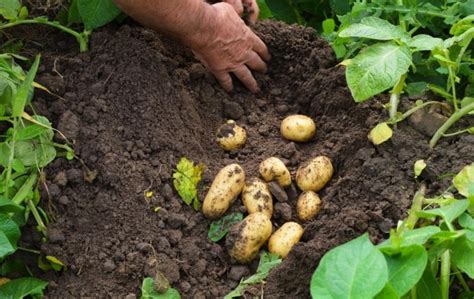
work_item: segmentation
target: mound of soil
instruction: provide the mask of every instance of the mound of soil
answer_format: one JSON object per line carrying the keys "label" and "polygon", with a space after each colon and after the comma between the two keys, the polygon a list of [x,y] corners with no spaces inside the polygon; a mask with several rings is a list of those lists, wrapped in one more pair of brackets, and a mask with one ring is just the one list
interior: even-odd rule
{"label": "mound of soil", "polygon": [[[108,28],[93,34],[90,52],[78,54],[70,38],[58,34],[62,47],[46,50],[39,80],[62,98],[38,93],[35,102],[38,113],[46,115],[72,142],[77,153],[84,163],[59,159],[47,170],[47,190],[43,191],[45,198],[49,198],[54,220],[49,226],[49,242],[40,248],[44,253],[55,256],[68,265],[68,270],[60,274],[50,273],[42,274],[42,278],[51,281],[47,298],[138,298],[141,279],[159,269],[184,298],[219,298],[227,294],[241,279],[255,271],[258,261],[245,265],[233,264],[224,248],[224,240],[216,244],[206,238],[210,222],[202,214],[185,205],[174,190],[171,178],[173,169],[182,155],[205,164],[206,169],[200,189],[201,200],[219,169],[232,162],[241,163],[248,177],[258,176],[257,167],[262,160],[271,156],[281,157],[293,173],[302,162],[316,155],[327,155],[333,160],[335,176],[320,194],[324,206],[316,220],[304,224],[305,232],[302,241],[295,246],[288,257],[255,292],[267,298],[309,298],[310,278],[320,259],[328,250],[367,231],[375,243],[387,237],[388,230],[405,214],[418,185],[413,178],[412,166],[417,159],[425,159],[428,165],[423,177],[434,191],[447,183],[436,178],[446,172],[456,172],[465,164],[474,160],[473,135],[444,140],[433,151],[428,148],[428,138],[406,123],[399,125],[392,140],[375,147],[366,139],[369,129],[386,116],[378,99],[356,106],[345,84],[343,68],[338,67],[329,45],[315,35],[314,30],[272,22],[262,22],[255,29],[269,47],[273,57],[268,74],[256,76],[263,91],[255,97],[238,84],[232,94],[225,93],[210,74],[181,46],[141,27],[125,25],[119,28]],[[317,121],[317,135],[313,142],[299,144],[282,139],[279,132],[280,121],[291,112],[312,116]],[[215,143],[215,130],[230,117],[247,129],[248,141],[244,149],[225,154]],[[273,223],[275,228],[290,220],[295,220],[296,187],[288,191],[288,199],[275,200]],[[33,246],[38,238],[32,233],[26,235],[22,246]],[[241,202],[237,200],[230,210],[243,211]],[[150,198],[144,195],[150,191],[154,193]]]}

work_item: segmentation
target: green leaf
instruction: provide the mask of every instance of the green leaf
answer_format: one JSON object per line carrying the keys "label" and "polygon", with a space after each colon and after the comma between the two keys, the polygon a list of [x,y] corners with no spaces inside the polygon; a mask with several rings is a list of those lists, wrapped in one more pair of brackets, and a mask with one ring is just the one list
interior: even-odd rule
{"label": "green leaf", "polygon": [[336,27],[335,20],[331,18],[332,19],[326,19],[322,22],[322,26],[324,34],[328,35],[334,32]]}
{"label": "green leaf", "polygon": [[394,86],[403,74],[407,73],[412,61],[410,50],[405,46],[398,45],[391,43],[378,43],[362,50],[357,56],[353,58],[351,62],[346,69],[346,80],[353,96],[356,102],[361,102]]}
{"label": "green leaf", "polygon": [[312,277],[310,288],[312,297],[320,299],[331,298],[343,299],[346,298],[372,298],[382,290],[388,280],[388,269],[383,255],[370,241],[367,233],[358,238],[333,249],[324,255]]}
{"label": "green leaf", "polygon": [[18,140],[22,140],[31,139],[40,135],[49,129],[35,124],[32,124],[18,130],[17,132],[16,139]]}
{"label": "green leaf", "polygon": [[259,19],[263,20],[264,19],[268,19],[273,17],[271,16],[273,16],[271,11],[267,5],[265,0],[257,0],[257,3],[259,7],[260,11],[259,15]]}
{"label": "green leaf", "polygon": [[26,76],[25,80],[21,84],[18,90],[13,99],[12,108],[12,116],[15,117],[22,116],[20,115],[24,112],[24,108],[28,99],[29,94],[33,88],[32,84],[38,68],[40,60],[40,55],[37,55],[34,62]]}
{"label": "green leaf", "polygon": [[78,0],[72,0],[68,10],[67,21],[70,24],[76,24],[83,23],[81,16],[79,12],[78,5]]}
{"label": "green leaf", "polygon": [[474,241],[469,239],[465,236],[462,236],[455,241],[451,248],[451,255],[452,261],[457,267],[468,275],[472,279],[474,279]]}
{"label": "green leaf", "polygon": [[361,23],[353,24],[343,30],[339,33],[339,37],[359,37],[378,40],[387,40],[400,39],[406,37],[406,33],[399,27],[392,24],[385,20],[375,17],[367,17],[363,19],[362,18]]}
{"label": "green leaf", "polygon": [[415,51],[430,51],[437,47],[442,45],[444,41],[440,38],[435,38],[429,35],[424,34],[420,34],[415,36],[408,42],[408,46],[414,50]]}
{"label": "green leaf", "polygon": [[414,164],[414,174],[415,178],[418,178],[420,176],[422,172],[426,167],[427,166],[424,160],[417,160]]}
{"label": "green leaf", "polygon": [[385,123],[380,123],[375,127],[371,130],[368,136],[369,140],[374,144],[377,145],[381,144],[385,142],[391,138],[393,134],[392,130],[388,124],[384,122]]}
{"label": "green leaf", "polygon": [[0,258],[3,258],[8,255],[16,251],[16,245],[20,237],[20,230],[18,226],[10,217],[5,214],[0,214]]}
{"label": "green leaf", "polygon": [[18,205],[14,203],[10,200],[2,197],[0,197],[0,213],[18,213],[23,211],[24,209],[24,207],[20,205]]}
{"label": "green leaf", "polygon": [[272,269],[279,265],[283,261],[277,255],[266,252],[263,252],[261,255],[258,267],[256,273],[248,278],[244,280],[242,280],[236,288],[224,297],[224,299],[228,299],[241,297],[246,288],[253,285],[260,283],[266,278]]}
{"label": "green leaf", "polygon": [[468,213],[464,213],[458,218],[458,222],[463,228],[473,230],[474,232],[474,218],[470,215]]}
{"label": "green leaf", "polygon": [[120,15],[121,12],[119,8],[114,4],[112,0],[102,0],[98,1],[84,0],[77,0],[77,5],[79,13],[84,24],[86,30],[92,30],[100,27],[110,22]]}
{"label": "green leaf", "polygon": [[217,242],[223,238],[228,232],[233,225],[243,219],[243,214],[241,213],[234,213],[227,215],[220,219],[212,222],[208,233],[208,238],[214,242]]}
{"label": "green leaf", "polygon": [[441,292],[440,287],[432,272],[430,267],[426,267],[425,269],[422,277],[418,283],[416,287],[417,298],[441,299]]}
{"label": "green leaf", "polygon": [[454,185],[460,194],[468,198],[473,197],[474,195],[474,163],[471,164],[467,166],[466,166],[454,177],[453,182]]}
{"label": "green leaf", "polygon": [[410,96],[420,96],[429,89],[427,87],[427,82],[413,82],[405,85],[405,90],[408,94]]}
{"label": "green leaf", "polygon": [[272,13],[274,17],[280,20],[284,21],[289,24],[298,23],[298,16],[296,11],[289,0],[266,0],[266,3],[268,7]]}
{"label": "green leaf", "polygon": [[446,222],[451,223],[463,213],[466,211],[469,205],[469,200],[457,200],[452,203],[448,205],[438,208],[429,210],[425,210],[417,212],[417,216],[424,218],[430,218],[438,216],[443,218]]}
{"label": "green leaf", "polygon": [[424,245],[430,237],[440,232],[441,230],[439,227],[435,226],[428,226],[424,227],[411,230],[406,231],[401,234],[401,245],[402,247],[409,246],[417,244],[418,245]]}
{"label": "green leaf", "polygon": [[193,204],[194,209],[198,211],[199,205],[199,201],[197,191],[197,186],[201,179],[202,173],[204,169],[204,165],[200,164],[195,166],[193,161],[188,160],[187,158],[183,157],[179,162],[173,175],[173,183],[175,188],[180,196],[187,205]]}
{"label": "green leaf", "polygon": [[44,281],[35,278],[29,277],[27,278],[21,278],[10,281],[4,285],[0,287],[0,298],[5,299],[20,299],[24,298],[28,296],[35,296],[33,295],[41,296],[43,295],[43,291],[46,287],[48,283]]}
{"label": "green leaf", "polygon": [[165,293],[161,293],[157,292],[154,288],[154,282],[153,278],[149,277],[146,277],[143,281],[142,285],[141,290],[142,293],[140,298],[143,299],[180,299],[181,297],[179,293],[176,289],[172,288],[168,288],[168,289]]}
{"label": "green leaf", "polygon": [[399,297],[401,297],[414,287],[415,285],[421,278],[428,261],[428,256],[424,247],[420,245],[411,245],[411,246],[402,248],[400,253],[392,255],[385,255],[389,273],[389,280],[388,282]]}
{"label": "green leaf", "polygon": [[21,4],[19,0],[4,0],[0,1],[0,16],[8,20],[14,20],[17,18],[20,8],[21,8]]}

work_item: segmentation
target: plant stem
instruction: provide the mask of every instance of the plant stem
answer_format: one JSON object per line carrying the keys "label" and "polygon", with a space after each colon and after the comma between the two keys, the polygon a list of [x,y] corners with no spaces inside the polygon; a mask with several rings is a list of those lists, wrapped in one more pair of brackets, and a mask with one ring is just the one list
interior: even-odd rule
{"label": "plant stem", "polygon": [[457,268],[453,266],[452,269],[456,276],[459,281],[459,282],[465,291],[468,292],[470,291],[470,289],[465,280],[462,274]]}
{"label": "plant stem", "polygon": [[[405,20],[404,22],[401,14],[399,14],[399,23],[400,27],[404,30],[402,31],[407,31]],[[396,4],[399,6],[403,7],[404,6],[403,1],[404,0],[396,0]]]}
{"label": "plant stem", "polygon": [[416,285],[411,289],[410,293],[411,295],[411,299],[417,299],[417,292]]}
{"label": "plant stem", "polygon": [[418,220],[418,216],[415,214],[420,211],[421,211],[424,198],[426,190],[426,185],[422,184],[419,189],[415,194],[414,196],[412,205],[408,213],[409,214],[405,222],[405,227],[411,230],[414,228]]}
{"label": "plant stem", "polygon": [[451,251],[447,250],[442,254],[441,259],[441,271],[440,276],[441,298],[443,299],[449,299],[449,288],[450,270],[451,266],[450,257],[450,252]]}
{"label": "plant stem", "polygon": [[[459,108],[456,95],[456,73],[452,65],[448,64],[447,66],[448,70],[449,83],[451,84],[452,94],[452,99],[455,111],[456,112]],[[450,60],[449,54],[449,50],[444,50],[444,55],[447,60]],[[448,83],[446,90],[449,92],[449,85]]]}
{"label": "plant stem", "polygon": [[430,146],[432,149],[436,145],[439,140],[448,129],[462,117],[472,111],[474,111],[474,103],[470,103],[470,104],[460,109],[451,115],[449,119],[438,129],[430,141]]}
{"label": "plant stem", "polygon": [[392,120],[387,121],[388,124],[392,124],[392,125],[404,120],[405,119],[418,110],[425,107],[429,105],[438,104],[442,104],[441,102],[435,101],[429,101],[414,107],[408,110],[399,117]]}
{"label": "plant stem", "polygon": [[5,191],[5,196],[8,200],[9,196],[9,187],[12,171],[12,165],[14,158],[15,147],[16,141],[16,135],[18,130],[17,125],[18,127],[18,119],[16,116],[13,120],[13,131],[12,140],[10,146],[9,145],[10,154],[6,171],[6,180],[5,180],[7,185]]}
{"label": "plant stem", "polygon": [[398,111],[398,107],[400,98],[400,95],[403,90],[406,77],[406,73],[400,77],[400,78],[398,82],[392,90],[391,92],[390,101],[390,113],[389,111],[390,120],[394,120],[396,117]]}
{"label": "plant stem", "polygon": [[443,134],[443,137],[450,137],[458,135],[465,133],[466,133],[471,129],[469,128],[461,130],[460,130],[456,132],[451,133],[447,133]]}
{"label": "plant stem", "polygon": [[403,8],[404,7],[394,6],[386,6],[382,7],[374,7],[368,8],[378,11],[382,11],[386,10],[393,11],[400,13],[412,13],[414,9],[416,14],[420,14],[427,15],[435,17],[445,18],[452,17],[450,14],[447,14],[439,12],[423,9]]}
{"label": "plant stem", "polygon": [[87,51],[88,47],[88,40],[90,33],[89,31],[85,31],[82,33],[77,32],[69,28],[64,26],[57,22],[53,22],[46,19],[41,19],[35,18],[37,19],[16,20],[16,21],[0,25],[0,30],[6,29],[12,27],[19,25],[30,24],[43,24],[51,26],[61,30],[75,37],[78,42],[80,47],[80,51],[83,52]]}
{"label": "plant stem", "polygon": [[30,209],[38,225],[38,229],[46,236],[47,232],[47,229],[40,215],[39,214],[37,209],[32,200],[28,200],[28,206]]}
{"label": "plant stem", "polygon": [[41,254],[41,252],[36,250],[26,248],[22,247],[17,247],[17,249],[23,251],[35,254],[39,254],[37,255]]}
{"label": "plant stem", "polygon": [[33,186],[36,182],[37,176],[37,174],[34,170],[18,191],[12,199],[12,202],[18,205],[19,205],[26,199],[28,195],[31,191],[33,187]]}

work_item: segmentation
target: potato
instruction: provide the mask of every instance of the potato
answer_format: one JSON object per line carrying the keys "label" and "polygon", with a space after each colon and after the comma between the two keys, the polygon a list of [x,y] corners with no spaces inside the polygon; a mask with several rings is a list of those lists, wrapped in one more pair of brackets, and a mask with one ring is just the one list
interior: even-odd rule
{"label": "potato", "polygon": [[300,142],[304,142],[309,140],[315,135],[316,129],[316,125],[314,121],[310,117],[303,115],[292,115],[287,117],[283,120],[281,124],[280,131],[283,137],[289,140]]}
{"label": "potato", "polygon": [[248,212],[250,214],[257,212],[261,212],[265,214],[270,219],[272,216],[273,210],[273,206],[272,197],[268,187],[266,183],[262,180],[254,177],[246,181],[245,185],[242,192],[242,201]]}
{"label": "potato", "polygon": [[319,213],[321,206],[321,201],[319,197],[315,192],[311,191],[304,191],[299,197],[297,203],[297,214],[299,219],[303,221],[308,221],[313,219]]}
{"label": "potato", "polygon": [[214,180],[204,200],[202,209],[205,216],[210,219],[216,219],[222,216],[226,212],[233,202],[242,191],[245,183],[245,173],[239,164],[230,164],[221,169],[214,179]]}
{"label": "potato", "polygon": [[241,221],[232,227],[226,239],[226,246],[230,256],[240,263],[247,263],[253,260],[258,254],[260,249],[272,234],[272,224],[266,214],[258,212],[249,215]]}
{"label": "potato", "polygon": [[280,186],[284,187],[288,187],[291,183],[291,177],[290,173],[284,163],[279,159],[275,157],[271,157],[261,162],[259,166],[259,170],[260,174],[265,181],[269,182],[273,180],[276,180]]}
{"label": "potato", "polygon": [[284,224],[276,231],[273,234],[270,238],[268,245],[269,252],[273,253],[283,258],[286,258],[293,247],[299,241],[303,234],[304,230],[302,226],[295,222],[288,222]]}
{"label": "potato", "polygon": [[245,144],[246,140],[246,131],[241,127],[236,124],[234,120],[229,120],[223,125],[219,127],[216,136],[217,136],[216,141],[219,143],[220,147],[226,151],[231,151],[240,148]]}
{"label": "potato", "polygon": [[331,161],[328,157],[322,156],[317,156],[300,166],[296,174],[296,181],[299,188],[303,191],[314,191],[316,192],[322,189],[331,178],[333,174],[333,167]]}

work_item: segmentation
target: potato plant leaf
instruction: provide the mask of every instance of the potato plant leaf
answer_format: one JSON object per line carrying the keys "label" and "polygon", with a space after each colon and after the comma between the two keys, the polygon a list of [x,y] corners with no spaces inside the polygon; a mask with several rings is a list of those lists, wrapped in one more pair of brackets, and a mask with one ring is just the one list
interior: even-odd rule
{"label": "potato plant leaf", "polygon": [[467,236],[462,236],[456,240],[451,248],[452,256],[452,260],[455,265],[461,270],[467,274],[471,279],[474,279],[474,240],[470,240]]}
{"label": "potato plant leaf", "polygon": [[370,132],[368,136],[369,139],[373,144],[378,145],[388,140],[392,137],[393,133],[392,129],[390,127],[387,123],[383,122],[376,125]]}
{"label": "potato plant leaf", "polygon": [[199,201],[197,191],[197,186],[201,179],[204,168],[204,164],[194,165],[193,161],[186,159],[188,158],[183,157],[179,162],[173,175],[173,183],[176,190],[180,196],[187,205],[191,205],[192,204],[195,210],[199,210]]}
{"label": "potato plant leaf", "polygon": [[77,0],[77,8],[86,30],[92,30],[102,26],[110,22],[116,18],[121,12],[119,8],[114,4],[112,0]]}
{"label": "potato plant leaf", "polygon": [[387,40],[400,39],[408,35],[399,27],[392,24],[385,20],[381,19],[377,17],[367,17],[362,19],[360,23],[353,24],[348,27],[340,32],[339,35],[341,37],[356,37],[372,39],[379,40]]}
{"label": "potato plant leaf", "polygon": [[444,41],[440,38],[435,38],[429,35],[424,34],[420,34],[415,36],[408,42],[408,46],[414,50],[415,51],[430,51],[437,47],[442,45]]}
{"label": "potato plant leaf", "polygon": [[473,197],[474,195],[474,163],[467,166],[466,166],[454,177],[453,182],[454,185],[460,194],[468,198]]}
{"label": "potato plant leaf", "polygon": [[446,222],[450,224],[457,218],[466,211],[469,206],[469,200],[456,200],[455,202],[448,204],[450,205],[443,206],[439,208],[428,210],[421,211],[417,212],[417,216],[424,218],[432,218],[438,216],[443,218]]}
{"label": "potato plant leaf", "polygon": [[388,281],[388,269],[387,264],[383,255],[370,241],[367,233],[351,241],[333,249],[324,255],[312,277],[310,285],[310,290],[313,298],[326,299],[339,298],[337,299],[352,298],[372,298],[382,290]]}
{"label": "potato plant leaf", "polygon": [[421,175],[422,172],[426,167],[427,166],[424,160],[417,160],[414,164],[414,177],[417,178]]}
{"label": "potato plant leaf", "polygon": [[48,283],[44,281],[31,277],[27,277],[25,278],[21,278],[12,280],[5,284],[0,287],[0,298],[9,299],[19,299],[24,298],[28,296],[37,296],[42,297],[43,291],[46,287]]}
{"label": "potato plant leaf", "polygon": [[3,258],[8,255],[12,253],[16,250],[18,241],[20,237],[20,230],[18,226],[8,215],[4,214],[0,214],[0,258]]}
{"label": "potato plant leaf", "polygon": [[244,280],[242,280],[236,288],[224,297],[224,299],[239,298],[243,295],[245,289],[252,285],[260,283],[267,277],[270,271],[281,263],[283,261],[277,255],[266,252],[263,252],[261,255],[258,267],[256,273],[248,278]]}
{"label": "potato plant leaf", "polygon": [[0,3],[0,16],[8,20],[14,20],[17,18],[19,11],[21,7],[21,4],[19,0],[2,0]]}
{"label": "potato plant leaf", "polygon": [[349,87],[356,102],[361,102],[394,86],[399,80],[401,76],[407,72],[412,62],[411,51],[405,46],[390,42],[386,43],[378,43],[365,48],[356,56],[352,59],[350,64],[346,67],[346,79]]}
{"label": "potato plant leaf", "polygon": [[172,288],[168,288],[168,289],[165,293],[161,293],[157,292],[154,288],[154,283],[153,278],[150,277],[146,277],[143,281],[141,289],[141,293],[140,299],[180,299],[181,297],[179,293],[176,289]]}
{"label": "potato plant leaf", "polygon": [[40,55],[37,55],[33,64],[28,72],[24,81],[20,85],[19,89],[14,96],[12,104],[12,116],[20,116],[23,112],[29,96],[33,88],[32,84],[37,71],[39,66],[40,59]]}
{"label": "potato plant leaf", "polygon": [[441,291],[438,282],[434,276],[431,270],[431,267],[426,267],[422,276],[422,277],[418,283],[416,288],[417,298],[441,299]]}
{"label": "potato plant leaf", "polygon": [[208,238],[214,242],[217,242],[223,238],[229,231],[232,226],[243,219],[243,214],[241,213],[234,213],[227,215],[220,219],[212,222],[208,233]]}

